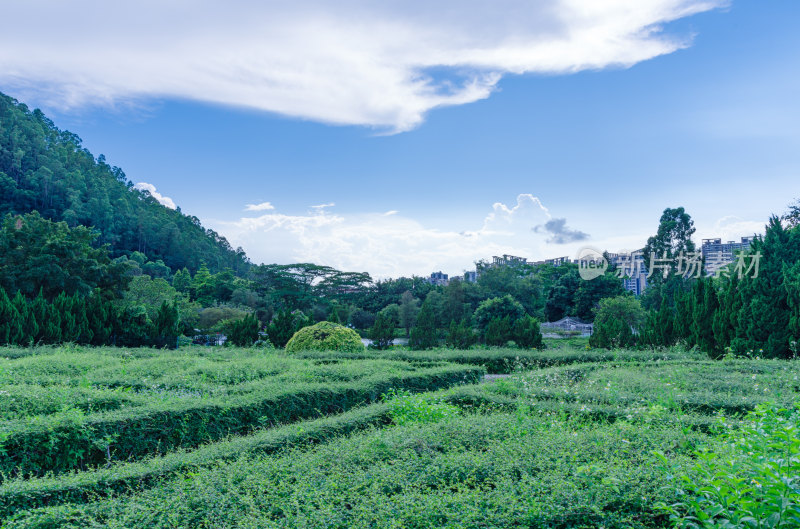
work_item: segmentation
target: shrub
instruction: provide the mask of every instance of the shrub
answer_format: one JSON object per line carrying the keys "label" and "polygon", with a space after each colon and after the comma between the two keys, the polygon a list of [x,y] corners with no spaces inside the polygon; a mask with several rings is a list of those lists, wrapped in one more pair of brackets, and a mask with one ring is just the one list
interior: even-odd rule
{"label": "shrub", "polygon": [[512,340],[512,326],[510,316],[494,318],[490,320],[485,330],[485,343],[488,345],[499,346],[503,346]]}
{"label": "shrub", "polygon": [[475,343],[475,336],[472,328],[464,317],[458,325],[455,320],[451,321],[446,339],[446,345],[451,348],[458,349],[467,349]]}
{"label": "shrub", "polygon": [[298,311],[294,312],[284,309],[279,312],[275,315],[267,328],[268,338],[273,345],[278,348],[284,348],[297,331],[305,327],[309,322],[305,315]]}
{"label": "shrub", "polygon": [[228,344],[241,347],[246,347],[250,346],[260,339],[258,333],[260,325],[258,320],[255,315],[251,314],[240,319],[230,320],[223,323],[223,329],[227,337],[226,346]]}
{"label": "shrub", "polygon": [[480,332],[485,335],[488,326],[493,319],[501,319],[507,317],[513,322],[522,317],[526,314],[523,306],[510,295],[504,295],[506,296],[493,298],[481,302],[475,312],[475,321]]}
{"label": "shrub", "polygon": [[389,349],[392,345],[394,337],[395,326],[390,317],[386,313],[380,312],[377,317],[374,324],[370,330],[368,336],[372,341],[371,348],[382,350]]}
{"label": "shrub", "polygon": [[440,400],[432,400],[420,394],[413,394],[407,390],[396,390],[394,388],[381,397],[388,402],[389,415],[393,423],[400,426],[415,423],[433,423],[459,415],[460,411],[458,407]]}
{"label": "shrub", "polygon": [[628,347],[635,344],[635,334],[642,325],[645,319],[645,312],[638,300],[629,295],[624,295],[611,298],[602,299],[596,312],[593,333],[590,339],[590,346],[595,347],[601,347],[609,349],[617,347]]}
{"label": "shrub", "polygon": [[[679,494],[683,496],[682,501],[669,506],[662,503],[658,506],[670,515],[670,519],[676,527],[695,527],[699,528],[724,527],[733,529],[758,528],[796,528],[800,522],[800,431],[798,424],[800,409],[789,410],[774,406],[758,406],[747,418],[742,427],[724,432],[720,437],[720,442],[697,453],[698,462],[690,472],[680,474]],[[662,454],[662,462],[672,475],[674,470]]]}
{"label": "shrub", "polygon": [[545,347],[540,329],[540,324],[538,320],[530,316],[524,316],[516,321],[513,326],[513,335],[516,345],[521,348],[528,349],[544,349]]}
{"label": "shrub", "polygon": [[355,331],[338,324],[324,321],[301,329],[294,334],[286,345],[286,352],[295,352],[312,350],[321,351],[358,352],[365,349],[360,337]]}
{"label": "shrub", "polygon": [[415,326],[411,330],[409,341],[409,346],[413,349],[420,350],[431,349],[437,345],[434,311],[429,302],[425,302],[418,314]]}

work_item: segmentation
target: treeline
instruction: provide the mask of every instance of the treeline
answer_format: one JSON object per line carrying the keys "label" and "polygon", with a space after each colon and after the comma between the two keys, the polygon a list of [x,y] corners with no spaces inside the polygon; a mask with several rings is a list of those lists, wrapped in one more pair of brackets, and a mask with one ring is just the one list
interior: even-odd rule
{"label": "treeline", "polygon": [[[800,231],[800,208],[793,206],[789,213],[782,218],[774,216],[768,222],[764,236],[756,238],[740,260],[725,267],[714,277],[688,278],[672,276],[651,286],[649,294],[640,300],[620,298],[601,301],[592,338],[593,345],[605,347],[629,346],[660,347],[678,345],[697,348],[715,359],[728,354],[774,358],[796,358],[800,352]],[[673,243],[681,245],[676,238]]]}
{"label": "treeline", "polygon": [[212,272],[229,269],[239,276],[245,274],[249,268],[249,262],[242,248],[233,249],[225,238],[210,229],[205,229],[197,218],[163,206],[145,191],[136,190],[120,168],[108,165],[102,155],[97,159],[81,145],[81,139],[73,133],[59,130],[40,110],[31,111],[24,105],[0,92],[0,216],[38,211],[42,217],[56,221],[64,221],[71,227],[82,225],[99,230],[98,244],[108,244],[112,258],[139,251],[153,261],[160,260],[173,270],[185,268],[195,272],[204,261]]}
{"label": "treeline", "polygon": [[117,308],[115,304],[98,294],[84,297],[79,294],[69,295],[62,293],[49,302],[41,291],[34,299],[27,299],[19,290],[12,298],[0,287],[0,344],[20,345],[72,343],[91,345],[112,345],[133,347],[144,346],[176,348],[179,331],[179,315],[175,305],[164,303],[157,309],[156,316],[151,322],[140,312]]}

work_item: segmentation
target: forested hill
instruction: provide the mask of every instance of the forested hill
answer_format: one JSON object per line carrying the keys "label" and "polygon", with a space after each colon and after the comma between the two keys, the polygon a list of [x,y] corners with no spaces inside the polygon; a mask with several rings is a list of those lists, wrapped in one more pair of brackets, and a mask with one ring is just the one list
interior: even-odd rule
{"label": "forested hill", "polygon": [[163,206],[145,191],[136,190],[120,168],[108,165],[102,155],[97,159],[81,145],[81,139],[73,133],[59,130],[39,109],[32,111],[12,98],[0,93],[0,216],[38,211],[45,218],[66,222],[71,226],[82,225],[94,227],[100,232],[99,244],[110,244],[112,256],[126,255],[134,251],[142,252],[152,260],[160,259],[174,271],[185,267],[194,273],[204,260],[212,272],[230,267],[238,276],[247,271],[249,263],[243,249],[233,249],[225,238],[210,229],[205,229],[197,218]]}

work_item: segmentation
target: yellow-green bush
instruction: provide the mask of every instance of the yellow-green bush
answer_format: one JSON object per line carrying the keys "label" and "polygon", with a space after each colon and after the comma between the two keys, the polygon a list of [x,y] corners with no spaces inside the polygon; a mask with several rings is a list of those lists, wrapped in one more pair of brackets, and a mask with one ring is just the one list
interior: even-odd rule
{"label": "yellow-green bush", "polygon": [[284,349],[288,352],[311,351],[325,351],[358,352],[366,350],[359,335],[353,330],[335,323],[324,321],[311,326],[305,327],[296,332],[289,341]]}

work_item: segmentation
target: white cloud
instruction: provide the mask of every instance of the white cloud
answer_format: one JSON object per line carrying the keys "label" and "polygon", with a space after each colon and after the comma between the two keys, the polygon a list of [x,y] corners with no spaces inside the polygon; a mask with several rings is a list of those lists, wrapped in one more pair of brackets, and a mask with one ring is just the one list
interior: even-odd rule
{"label": "white cloud", "polygon": [[553,217],[536,196],[521,193],[513,206],[495,202],[489,213],[477,214],[474,224],[478,229],[460,232],[438,229],[398,214],[377,213],[352,215],[334,214],[321,209],[306,215],[290,215],[274,212],[230,222],[215,222],[213,227],[227,238],[235,246],[242,246],[254,262],[283,263],[308,261],[354,271],[367,271],[377,277],[394,277],[413,274],[424,275],[439,269],[455,274],[474,267],[474,260],[508,253],[535,259],[577,254],[578,245],[549,245],[546,240],[551,234],[534,232],[531,227],[545,223]]}
{"label": "white cloud", "polygon": [[275,210],[274,206],[269,202],[264,202],[257,204],[247,204],[244,211],[256,211]]}
{"label": "white cloud", "polygon": [[393,2],[300,0],[293,2],[242,0],[221,3],[210,0],[195,0],[118,2],[30,0],[5,3],[3,10],[4,25],[0,37],[0,86],[32,102],[46,106],[73,107],[94,104],[110,105],[150,98],[174,97],[253,108],[327,123],[367,125],[402,132],[420,124],[430,109],[473,102],[489,96],[503,75],[530,73],[559,74],[610,67],[625,67],[687,46],[688,40],[662,32],[663,23],[715,8],[727,0],[554,0],[546,3],[521,0],[454,0]]}
{"label": "white cloud", "polygon": [[157,192],[156,187],[152,184],[144,182],[138,182],[133,187],[138,190],[146,191],[161,204],[170,209],[176,209],[176,205],[173,200],[169,197],[164,196]]}
{"label": "white cloud", "polygon": [[764,234],[766,221],[753,221],[742,219],[739,217],[730,215],[718,219],[714,225],[713,230],[703,230],[707,235],[701,238],[721,238],[725,242],[732,240],[737,240],[742,237],[757,234]]}

